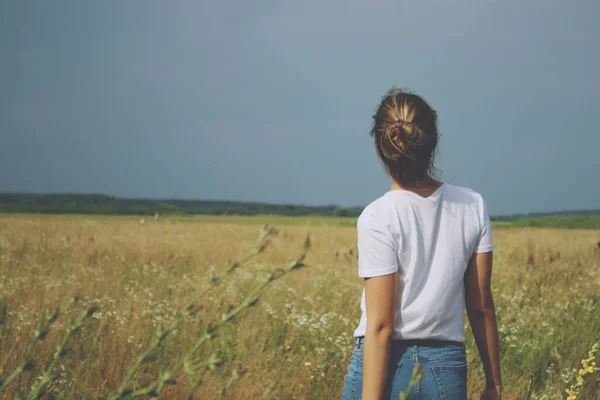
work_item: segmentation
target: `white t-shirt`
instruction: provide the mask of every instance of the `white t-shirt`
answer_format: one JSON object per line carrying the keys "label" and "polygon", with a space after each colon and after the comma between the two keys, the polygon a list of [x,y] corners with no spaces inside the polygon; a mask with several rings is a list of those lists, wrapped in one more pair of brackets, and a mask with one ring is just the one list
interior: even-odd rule
{"label": "white t-shirt", "polygon": [[[464,274],[472,254],[492,251],[494,247],[490,221],[485,203],[480,194],[470,189],[445,183],[427,198],[406,190],[394,190],[387,192],[364,209],[358,220],[358,277],[374,277],[398,272],[399,290],[395,319],[394,339],[433,339],[464,342]],[[354,332],[354,337],[363,336],[366,330],[365,292],[363,288],[361,300],[362,315],[358,326]]]}

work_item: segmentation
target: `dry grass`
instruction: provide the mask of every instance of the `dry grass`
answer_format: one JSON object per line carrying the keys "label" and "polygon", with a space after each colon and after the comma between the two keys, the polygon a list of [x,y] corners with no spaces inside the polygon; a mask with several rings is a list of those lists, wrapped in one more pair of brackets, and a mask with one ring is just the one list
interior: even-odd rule
{"label": "dry grass", "polygon": [[[100,399],[119,386],[126,369],[148,344],[157,326],[173,322],[177,312],[211,276],[222,271],[228,261],[242,256],[252,245],[265,218],[223,219],[164,219],[157,223],[130,217],[40,216],[0,216],[0,305],[6,305],[5,321],[0,326],[0,380],[13,370],[24,355],[35,328],[44,318],[46,312],[64,304],[71,295],[78,295],[81,303],[72,314],[94,304],[100,307],[73,339],[66,355],[56,364],[57,380],[48,388],[57,398]],[[225,361],[221,368],[205,374],[195,397],[201,399],[217,398],[218,389],[224,385],[234,367],[242,367],[245,373],[226,392],[224,399],[259,399],[269,384],[275,384],[270,399],[338,399],[353,342],[351,335],[358,321],[361,283],[356,270],[355,228],[340,225],[338,220],[315,220],[311,225],[311,249],[306,260],[308,267],[275,282],[266,289],[257,305],[223,328],[202,352],[207,357],[214,353]],[[522,228],[496,230],[494,289],[500,322],[503,369],[507,399],[559,399],[574,381],[580,361],[600,334],[600,252],[595,249],[600,230],[557,230]],[[302,220],[273,218],[280,231],[269,250],[255,257],[203,301],[201,313],[189,318],[164,343],[155,362],[145,365],[134,378],[139,385],[146,384],[178,360],[203,332],[203,325],[240,301],[272,269],[286,264],[301,252],[306,230]],[[474,396],[482,383],[482,374],[471,339],[468,343],[470,396]],[[61,331],[55,328],[35,350],[35,365],[40,365],[51,358]],[[13,398],[16,393],[27,392],[39,370],[23,373],[0,398]],[[164,398],[183,399],[189,390],[187,380],[181,379],[162,393]],[[56,328],[65,327],[67,320],[58,319]]]}

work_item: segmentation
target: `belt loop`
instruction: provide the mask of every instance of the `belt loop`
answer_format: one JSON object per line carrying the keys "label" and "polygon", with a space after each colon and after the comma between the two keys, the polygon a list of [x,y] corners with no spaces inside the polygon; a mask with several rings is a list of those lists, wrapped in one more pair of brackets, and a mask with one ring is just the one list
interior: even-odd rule
{"label": "belt loop", "polygon": [[418,363],[420,361],[419,358],[419,347],[415,345],[415,346],[412,347],[413,359],[415,363]]}
{"label": "belt loop", "polygon": [[357,348],[361,348],[364,340],[364,336],[360,336],[356,338],[356,346]]}

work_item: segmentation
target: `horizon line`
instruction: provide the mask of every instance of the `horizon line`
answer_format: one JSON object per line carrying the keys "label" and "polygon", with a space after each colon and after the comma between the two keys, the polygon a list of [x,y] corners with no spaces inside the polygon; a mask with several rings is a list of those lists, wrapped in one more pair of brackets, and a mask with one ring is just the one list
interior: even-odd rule
{"label": "horizon line", "polygon": [[[264,205],[269,206],[287,206],[313,208],[331,207],[349,210],[359,208],[364,209],[366,205],[353,206],[345,207],[335,203],[315,205],[310,205],[299,203],[278,203],[259,201],[229,200],[225,200],[190,198],[158,197],[137,197],[119,196],[96,192],[74,192],[68,191],[62,192],[58,191],[54,192],[32,192],[10,191],[0,191],[0,196],[5,195],[50,196],[66,195],[79,196],[99,196],[121,200],[179,201],[233,204]],[[490,218],[525,216],[568,214],[587,214],[600,212],[600,209],[580,209],[576,210],[570,209],[563,209],[565,210],[518,212],[509,214],[495,215],[490,215]]]}

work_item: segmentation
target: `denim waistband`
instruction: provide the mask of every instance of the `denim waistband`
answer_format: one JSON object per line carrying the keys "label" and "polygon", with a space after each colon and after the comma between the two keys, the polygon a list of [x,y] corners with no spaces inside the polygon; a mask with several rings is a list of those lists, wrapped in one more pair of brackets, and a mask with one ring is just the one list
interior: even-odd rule
{"label": "denim waistband", "polygon": [[[393,339],[392,344],[400,345],[404,345],[412,347],[440,347],[456,345],[462,346],[464,349],[465,345],[464,342],[452,341],[447,340],[429,339]],[[360,336],[355,338],[356,346],[361,347],[364,340],[364,336]]]}

